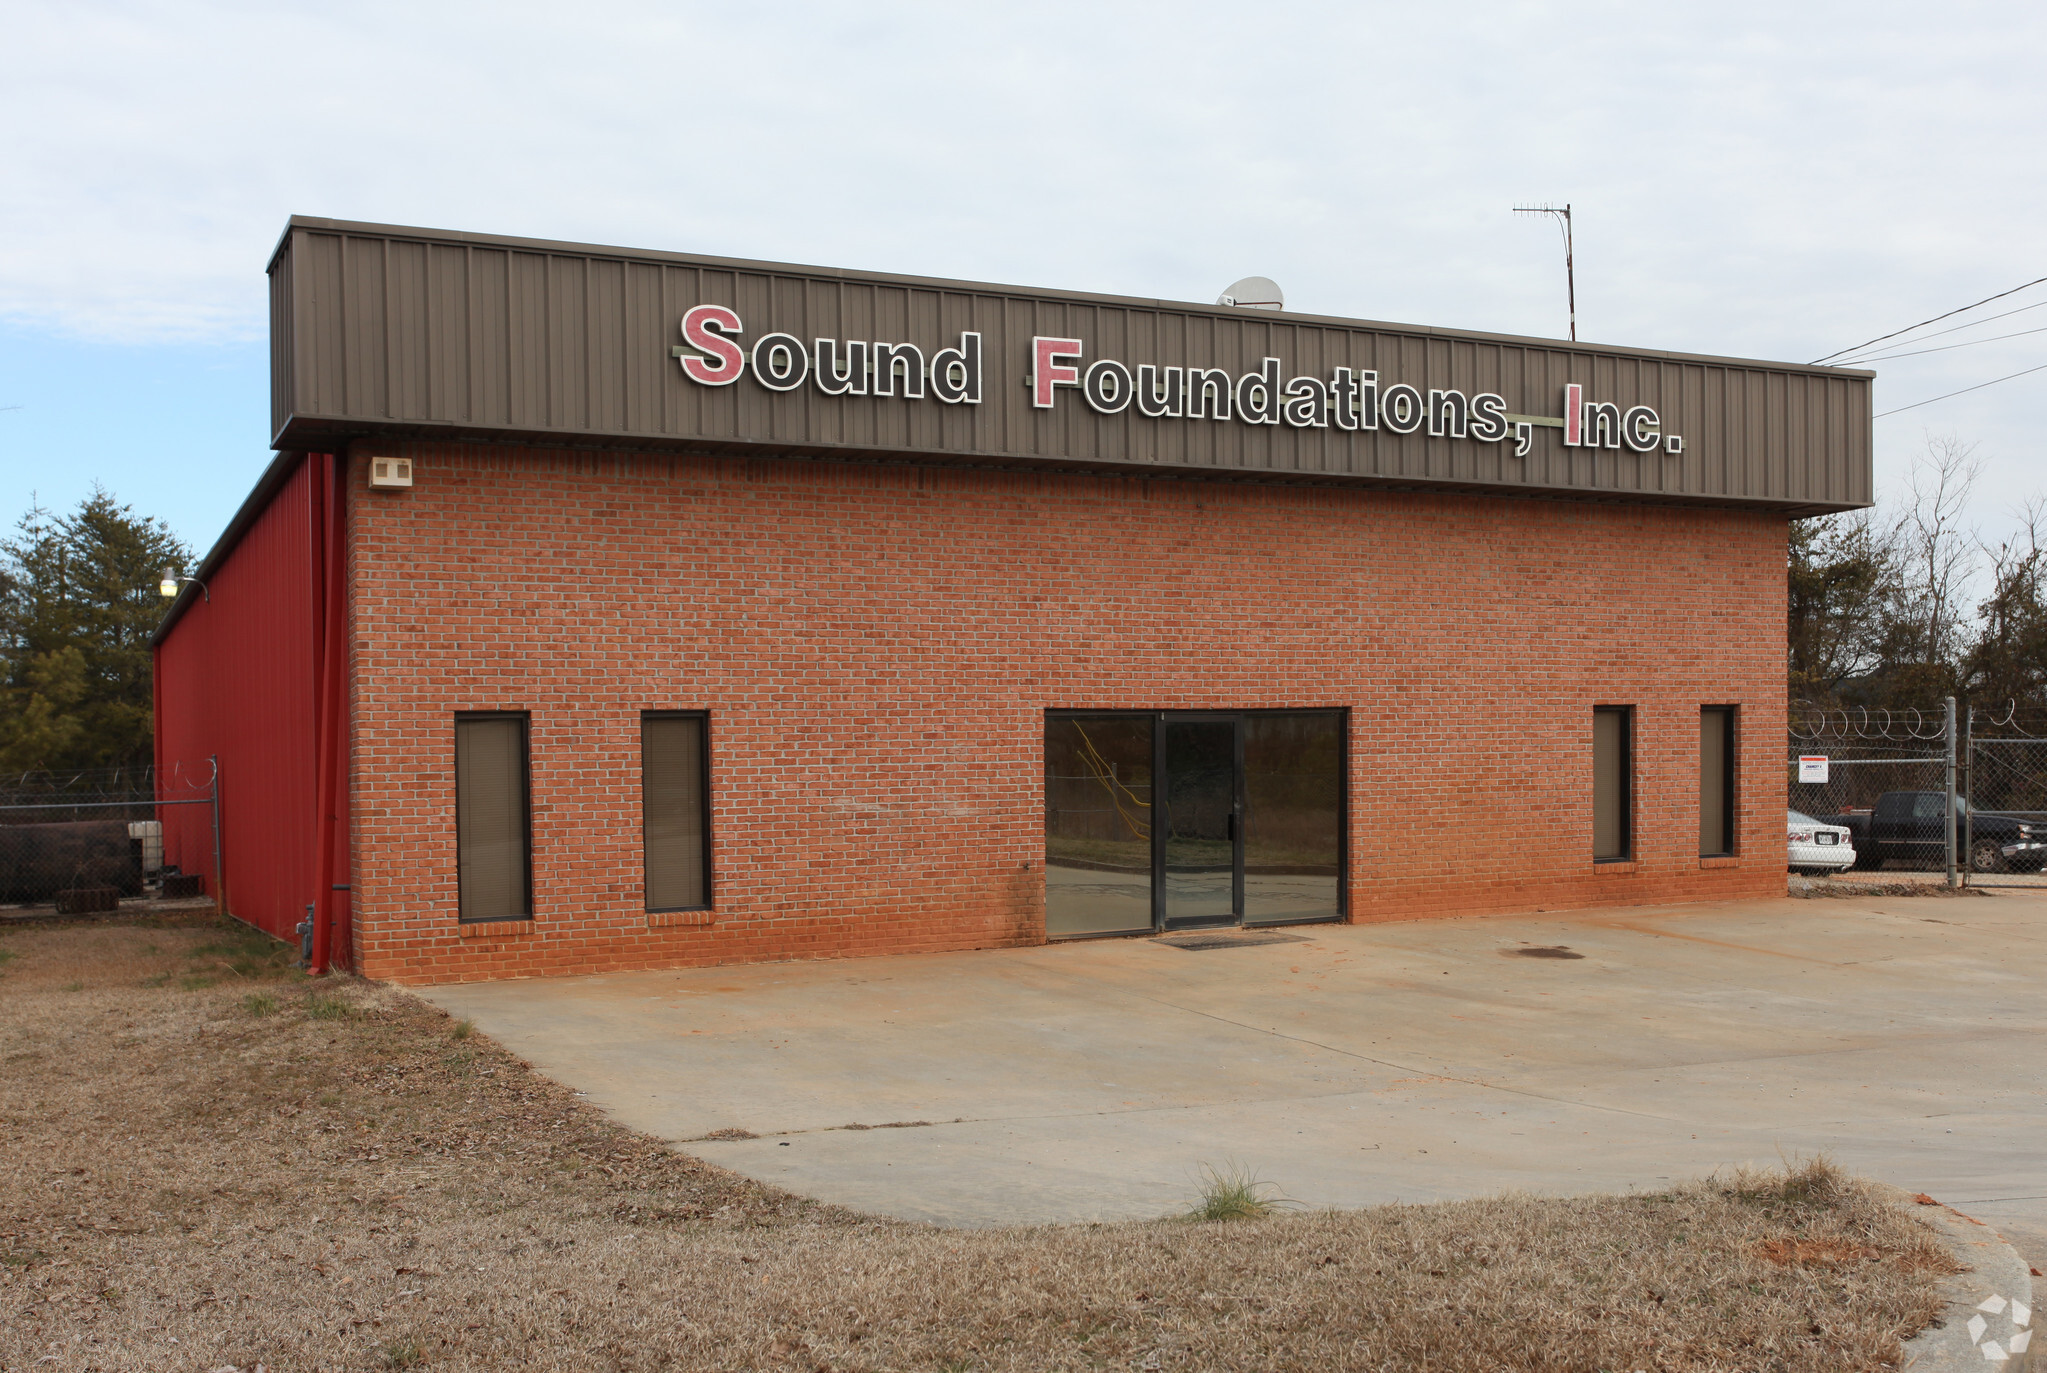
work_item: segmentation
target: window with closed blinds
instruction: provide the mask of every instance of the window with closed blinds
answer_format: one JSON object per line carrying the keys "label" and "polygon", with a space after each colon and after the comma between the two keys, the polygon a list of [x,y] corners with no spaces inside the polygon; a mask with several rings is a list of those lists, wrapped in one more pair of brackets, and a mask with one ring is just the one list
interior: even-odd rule
{"label": "window with closed blinds", "polygon": [[1624,861],[1632,857],[1632,742],[1631,737],[1632,707],[1595,707],[1593,726],[1593,780],[1594,860],[1602,862]]}
{"label": "window with closed blinds", "polygon": [[1735,784],[1735,708],[1707,706],[1700,709],[1700,793],[1699,800],[1700,856],[1705,857],[1730,856],[1736,852],[1734,816]]}
{"label": "window with closed blinds", "polygon": [[464,922],[527,919],[532,916],[530,861],[530,805],[527,746],[528,719],[524,714],[458,715],[455,726],[459,917]]}
{"label": "window with closed blinds", "polygon": [[642,716],[644,877],[646,910],[653,912],[707,908],[710,904],[706,746],[707,719],[700,713],[648,713]]}

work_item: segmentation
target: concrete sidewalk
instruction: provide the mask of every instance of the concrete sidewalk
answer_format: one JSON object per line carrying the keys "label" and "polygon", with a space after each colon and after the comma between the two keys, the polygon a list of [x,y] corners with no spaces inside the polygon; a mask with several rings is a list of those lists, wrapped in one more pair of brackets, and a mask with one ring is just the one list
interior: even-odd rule
{"label": "concrete sidewalk", "polygon": [[[434,987],[423,993],[634,1126],[748,1175],[860,1209],[963,1226],[1155,1216],[1188,1204],[1202,1166],[1237,1162],[1314,1207],[1442,1199],[1522,1189],[1550,1194],[1649,1187],[1741,1163],[1825,1150],[1850,1169],[1932,1195],[2002,1228],[2038,1267],[2047,1256],[2047,980],[2047,894],[1793,900],[1292,930],[1298,941],[1194,953],[1142,938],[998,951]],[[1582,957],[1530,957],[1521,950],[1560,947]],[[705,1141],[724,1129],[758,1138]]]}

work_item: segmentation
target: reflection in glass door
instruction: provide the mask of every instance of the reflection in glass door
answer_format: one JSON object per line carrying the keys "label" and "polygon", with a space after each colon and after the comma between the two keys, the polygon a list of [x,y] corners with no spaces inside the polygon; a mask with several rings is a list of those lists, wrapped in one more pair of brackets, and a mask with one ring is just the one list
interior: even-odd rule
{"label": "reflection in glass door", "polygon": [[1163,720],[1164,791],[1161,924],[1165,928],[1235,923],[1239,914],[1238,809],[1238,721],[1233,717],[1193,717],[1170,715]]}
{"label": "reflection in glass door", "polygon": [[1340,711],[1251,712],[1243,716],[1243,918],[1245,923],[1286,923],[1342,916],[1344,796],[1344,714]]}
{"label": "reflection in glass door", "polygon": [[1137,932],[1155,927],[1151,806],[1155,717],[1147,713],[1048,715],[1046,724],[1045,863],[1047,934],[1053,938]]}
{"label": "reflection in glass door", "polygon": [[1293,923],[1342,918],[1345,909],[1346,715],[1341,710],[1218,712],[1047,712],[1045,789],[1047,934],[1059,938],[1212,925]]}

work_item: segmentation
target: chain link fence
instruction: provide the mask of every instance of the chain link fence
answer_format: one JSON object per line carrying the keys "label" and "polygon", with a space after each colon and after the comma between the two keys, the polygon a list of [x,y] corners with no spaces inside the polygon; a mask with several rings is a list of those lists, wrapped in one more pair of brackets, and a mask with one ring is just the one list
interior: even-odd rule
{"label": "chain link fence", "polygon": [[163,777],[151,768],[28,773],[0,779],[0,911],[15,917],[47,908],[63,915],[118,910],[124,902],[212,896],[212,874],[219,870],[219,823],[215,770],[208,761],[195,770],[179,765]]}
{"label": "chain link fence", "polygon": [[[1947,742],[1944,713],[1794,710],[1791,721],[1787,796],[1788,808],[1823,824],[1844,825],[1856,831],[1856,869],[1888,868],[1946,871],[1948,856],[1946,841]],[[1885,795],[1911,794],[1920,812],[1929,809],[1924,798],[1937,798],[1930,815],[1921,815],[1881,849],[1866,837]]]}
{"label": "chain link fence", "polygon": [[2047,803],[2047,711],[2025,712],[2009,707],[2002,711],[1971,710],[1966,719],[1964,789],[1968,802],[1961,845],[1968,858],[1969,884],[1986,887],[2047,887]]}
{"label": "chain link fence", "polygon": [[1856,867],[1953,872],[1969,886],[2047,888],[2047,711],[1992,710],[1963,706],[1951,724],[1945,708],[1895,711],[1823,709],[1796,702],[1790,715],[1788,808],[1822,823],[1844,825],[1855,831]]}

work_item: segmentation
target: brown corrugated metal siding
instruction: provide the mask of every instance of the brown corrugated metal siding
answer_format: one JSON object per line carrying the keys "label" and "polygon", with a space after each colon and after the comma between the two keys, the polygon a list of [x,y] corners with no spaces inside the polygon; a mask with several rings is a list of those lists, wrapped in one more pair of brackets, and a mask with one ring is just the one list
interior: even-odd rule
{"label": "brown corrugated metal siding", "polygon": [[[349,434],[575,439],[627,446],[1052,465],[1499,491],[1599,499],[1732,503],[1806,513],[1862,507],[1871,501],[1871,374],[1315,317],[294,218],[271,266],[277,357],[273,418],[277,446],[304,449]],[[1238,377],[1277,357],[1286,376],[1329,376],[1334,367],[1377,371],[1380,383],[1500,394],[1510,415],[1559,416],[1566,382],[1616,406],[1653,405],[1682,454],[1564,446],[1560,430],[1540,426],[1524,459],[1507,443],[1389,433],[1097,413],[1068,388],[1052,410],[1034,408],[1026,382],[1034,334],[1084,339],[1086,362],[1219,367]],[[684,311],[706,302],[735,309],[748,347],[762,335],[915,343],[927,359],[971,330],[983,335],[984,392],[982,404],[770,390],[750,377],[716,388],[686,380],[674,355]]]}

